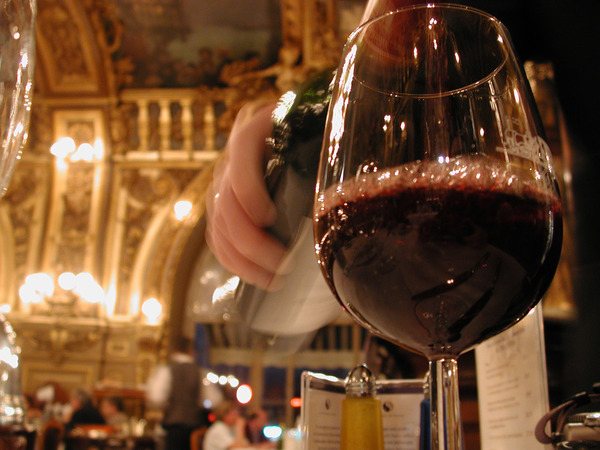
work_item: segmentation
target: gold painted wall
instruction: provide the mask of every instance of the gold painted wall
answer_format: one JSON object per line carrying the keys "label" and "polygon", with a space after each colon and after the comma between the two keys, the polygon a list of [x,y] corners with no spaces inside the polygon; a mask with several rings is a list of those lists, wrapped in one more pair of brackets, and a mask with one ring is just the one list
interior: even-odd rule
{"label": "gold painted wall", "polygon": [[[122,45],[128,30],[122,14],[126,0],[38,0],[36,81],[29,140],[6,196],[0,202],[0,292],[22,349],[21,362],[24,391],[31,392],[48,381],[59,382],[67,388],[82,386],[90,388],[102,382],[129,387],[143,383],[152,367],[166,354],[169,339],[181,332],[183,317],[170,311],[183,311],[182,275],[193,262],[183,258],[191,236],[204,215],[204,192],[210,180],[212,165],[220,155],[236,112],[248,101],[273,100],[308,74],[335,63],[340,46],[337,2],[333,0],[283,0],[279,3],[281,48],[276,61],[267,66],[253,58],[230,61],[219,68],[219,85],[200,84],[190,87],[131,88],[135,67]],[[41,271],[55,277],[64,272],[89,272],[107,294],[104,305],[89,305],[71,293],[58,289],[41,304],[23,305],[18,293],[27,276]],[[78,145],[91,144],[96,156],[90,161],[59,160],[49,152],[54,143],[67,135]],[[153,296],[161,304],[163,313],[157,324],[150,324],[140,310],[142,302]],[[175,220],[172,207],[178,200],[192,201],[193,209],[184,220]],[[166,7],[170,0],[153,0],[155,8]],[[200,253],[204,243],[194,242]]]}

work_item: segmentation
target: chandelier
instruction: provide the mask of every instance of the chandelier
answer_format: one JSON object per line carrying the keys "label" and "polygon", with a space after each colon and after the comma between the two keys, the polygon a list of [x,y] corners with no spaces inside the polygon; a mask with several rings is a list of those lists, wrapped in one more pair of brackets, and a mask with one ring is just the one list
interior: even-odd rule
{"label": "chandelier", "polygon": [[106,293],[89,272],[84,272],[77,274],[70,272],[64,272],[57,277],[56,283],[51,275],[47,273],[36,273],[28,275],[19,290],[19,295],[24,311],[36,314],[50,314],[56,316],[87,317],[106,317]]}

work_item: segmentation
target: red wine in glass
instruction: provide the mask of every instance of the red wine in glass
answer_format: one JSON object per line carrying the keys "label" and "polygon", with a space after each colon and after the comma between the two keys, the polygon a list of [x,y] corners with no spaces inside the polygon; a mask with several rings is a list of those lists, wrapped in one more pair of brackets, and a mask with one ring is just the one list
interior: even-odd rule
{"label": "red wine in glass", "polygon": [[416,163],[364,176],[331,188],[324,194],[323,209],[315,225],[320,261],[326,278],[343,306],[371,331],[415,352],[431,357],[457,356],[484,340],[502,331],[527,314],[549,285],[559,259],[562,236],[560,201],[556,194],[517,181],[518,171],[509,171],[485,157],[468,157],[446,162]]}

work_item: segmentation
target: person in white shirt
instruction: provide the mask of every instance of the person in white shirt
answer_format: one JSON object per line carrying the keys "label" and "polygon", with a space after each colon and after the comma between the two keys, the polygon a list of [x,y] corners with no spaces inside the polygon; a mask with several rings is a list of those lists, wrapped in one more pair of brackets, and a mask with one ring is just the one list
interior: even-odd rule
{"label": "person in white shirt", "polygon": [[202,398],[202,380],[201,369],[194,363],[192,342],[182,337],[176,346],[177,350],[172,355],[168,364],[157,367],[148,380],[146,386],[146,398],[150,405],[163,409],[162,427],[166,430],[166,449],[190,450],[190,438],[192,431],[205,425],[201,404]]}
{"label": "person in white shirt", "polygon": [[210,425],[204,437],[203,444],[203,450],[227,450],[239,448],[247,448],[251,446],[245,436],[245,421],[240,414],[239,408],[233,401],[225,400],[214,408],[213,413],[215,417],[215,421]]}

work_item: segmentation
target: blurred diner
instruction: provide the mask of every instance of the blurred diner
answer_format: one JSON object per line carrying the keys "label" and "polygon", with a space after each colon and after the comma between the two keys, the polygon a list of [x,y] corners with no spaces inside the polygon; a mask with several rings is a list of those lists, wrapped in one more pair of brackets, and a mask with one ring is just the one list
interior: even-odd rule
{"label": "blurred diner", "polygon": [[268,415],[264,408],[258,407],[251,407],[246,414],[246,422],[245,431],[246,437],[250,443],[260,448],[276,448],[276,443],[267,438],[264,433],[264,429],[268,424]]}
{"label": "blurred diner", "polygon": [[108,397],[104,397],[100,400],[99,409],[107,425],[112,427],[117,430],[122,430],[124,426],[128,423],[129,419],[128,415],[124,412],[123,402],[122,398],[115,396]]}
{"label": "blurred diner", "polygon": [[94,405],[92,401],[92,397],[90,393],[84,389],[78,388],[73,391],[71,395],[70,402],[71,410],[66,412],[63,418],[65,425],[65,432],[68,433],[72,431],[75,427],[82,425],[105,425],[106,421],[98,409]]}
{"label": "blurred diner", "polygon": [[239,406],[231,400],[224,400],[215,407],[212,412],[214,415],[215,420],[209,427],[204,437],[203,444],[203,450],[225,450],[247,448],[251,446],[246,436],[246,421],[241,415]]}

